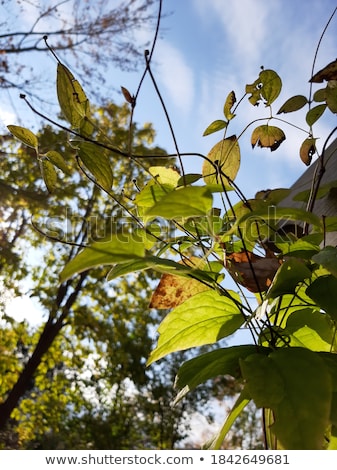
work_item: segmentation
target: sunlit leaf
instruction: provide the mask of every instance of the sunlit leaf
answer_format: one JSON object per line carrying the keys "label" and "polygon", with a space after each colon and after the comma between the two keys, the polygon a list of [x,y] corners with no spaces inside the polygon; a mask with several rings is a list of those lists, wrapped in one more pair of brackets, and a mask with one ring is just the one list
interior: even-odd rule
{"label": "sunlit leaf", "polygon": [[113,181],[113,177],[112,170],[107,151],[90,142],[83,142],[79,144],[78,155],[84,165],[94,177],[100,186],[107,191],[110,191]]}
{"label": "sunlit leaf", "polygon": [[223,129],[227,127],[228,123],[227,121],[221,120],[215,120],[206,128],[203,134],[203,136],[206,136],[216,132]]}
{"label": "sunlit leaf", "polygon": [[257,105],[260,100],[264,99],[266,106],[270,106],[275,100],[279,95],[282,88],[282,82],[280,78],[276,72],[272,70],[262,70],[259,75],[258,79],[252,84],[246,86],[246,93],[251,94],[249,100],[253,105]]}
{"label": "sunlit leaf", "polygon": [[333,323],[328,315],[324,315],[320,312],[309,308],[307,309],[299,310],[294,312],[288,317],[285,330],[285,333],[289,339],[289,345],[307,348],[313,351],[330,351],[334,336],[334,327]]}
{"label": "sunlit leaf", "polygon": [[181,217],[190,217],[204,215],[210,211],[212,207],[213,198],[207,187],[195,186],[189,186],[185,187],[182,187],[174,191],[172,191],[162,196],[157,203],[144,212],[148,218],[159,216],[170,220]]}
{"label": "sunlit leaf", "polygon": [[294,293],[295,289],[299,282],[311,277],[311,272],[310,270],[301,259],[293,258],[287,258],[282,264],[279,268],[268,291],[267,296],[269,298],[275,298],[281,295],[289,293]]}
{"label": "sunlit leaf", "polygon": [[286,138],[285,134],[280,128],[273,126],[265,125],[261,125],[254,129],[251,138],[251,144],[253,148],[257,145],[263,148],[270,148],[271,151],[275,151],[281,144]]}
{"label": "sunlit leaf", "polygon": [[52,193],[55,189],[57,185],[57,174],[53,164],[51,162],[44,158],[42,158],[39,162],[42,177],[49,192]]}
{"label": "sunlit leaf", "polygon": [[85,248],[80,252],[69,262],[65,266],[60,275],[61,283],[76,274],[92,268],[108,265],[112,265],[116,263],[121,263],[128,262],[132,260],[137,260],[145,256],[145,248],[140,238],[134,234],[125,234],[120,233],[116,234],[112,234],[105,240],[94,242]]}
{"label": "sunlit leaf", "polygon": [[67,120],[73,128],[79,128],[85,116],[89,116],[89,102],[87,97],[81,86],[70,71],[65,65],[58,63],[57,70],[57,94],[60,107],[62,112]]}
{"label": "sunlit leaf", "polygon": [[337,80],[337,59],[330,63],[318,72],[315,74],[313,76],[309,81],[313,83],[321,83],[324,81]]}
{"label": "sunlit leaf", "polygon": [[287,100],[281,107],[277,113],[278,114],[293,112],[298,110],[304,107],[308,102],[307,98],[305,96],[301,95],[296,95]]}
{"label": "sunlit leaf", "polygon": [[317,139],[313,138],[306,138],[302,143],[300,149],[300,157],[303,162],[308,166],[310,165],[312,158],[316,151],[316,146],[315,144]]}
{"label": "sunlit leaf", "polygon": [[50,162],[66,174],[68,175],[70,174],[70,170],[62,155],[58,152],[53,150],[46,152],[45,156]]}
{"label": "sunlit leaf", "polygon": [[309,126],[311,126],[321,117],[325,110],[327,106],[326,104],[322,104],[314,107],[309,110],[306,115],[306,121]]}
{"label": "sunlit leaf", "polygon": [[240,302],[240,296],[234,292],[230,292],[231,298],[220,296],[215,290],[207,290],[190,298],[169,313],[158,328],[159,336],[158,342],[156,347],[151,354],[148,363],[150,364],[171,353],[182,350],[213,343],[221,339],[234,333],[244,322],[244,318],[238,306]]}
{"label": "sunlit leaf", "polygon": [[228,95],[225,102],[224,107],[224,114],[227,120],[229,121],[235,117],[235,113],[234,115],[231,111],[236,101],[236,97],[234,91],[231,91]]}
{"label": "sunlit leaf", "polygon": [[26,145],[30,147],[35,149],[37,152],[38,146],[38,138],[33,132],[26,128],[20,126],[12,125],[8,125],[7,127],[10,132],[19,140]]}
{"label": "sunlit leaf", "polygon": [[206,184],[218,184],[222,181],[226,185],[235,180],[237,174],[240,167],[240,150],[239,145],[235,136],[232,136],[217,143],[210,151],[207,156],[208,160],[204,160],[202,171],[203,178]]}
{"label": "sunlit leaf", "polygon": [[307,349],[291,347],[278,349],[267,357],[256,354],[248,357],[241,361],[241,369],[246,382],[246,386],[249,394],[253,399],[258,407],[269,408],[273,410],[274,422],[270,430],[280,442],[284,449],[316,450],[323,449],[325,432],[329,424],[332,395],[332,381],[330,372],[324,362],[318,354]]}
{"label": "sunlit leaf", "polygon": [[149,173],[153,176],[157,183],[161,185],[165,185],[165,187],[169,187],[173,188],[177,187],[178,183],[178,182],[181,178],[180,174],[179,173],[176,169],[158,166],[154,166],[149,168]]}

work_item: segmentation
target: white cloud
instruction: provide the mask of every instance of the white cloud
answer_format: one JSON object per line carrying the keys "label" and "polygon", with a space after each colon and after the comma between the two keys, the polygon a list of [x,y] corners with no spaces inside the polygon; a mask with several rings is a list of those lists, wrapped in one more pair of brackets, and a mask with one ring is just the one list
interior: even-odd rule
{"label": "white cloud", "polygon": [[169,98],[178,109],[178,110],[184,114],[189,112],[194,100],[194,78],[192,69],[188,66],[182,53],[166,41],[160,41],[157,46],[155,60],[156,62],[157,76],[169,94]]}

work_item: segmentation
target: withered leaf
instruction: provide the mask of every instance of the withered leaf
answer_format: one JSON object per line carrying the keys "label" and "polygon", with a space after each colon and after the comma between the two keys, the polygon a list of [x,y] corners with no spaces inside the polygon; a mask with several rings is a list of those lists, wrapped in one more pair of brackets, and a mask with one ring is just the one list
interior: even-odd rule
{"label": "withered leaf", "polygon": [[[150,300],[149,308],[164,309],[171,309],[181,304],[191,297],[211,288],[195,279],[189,279],[185,277],[166,273],[162,275],[161,279]],[[198,258],[193,257],[189,260],[186,260],[184,264],[193,265],[197,268],[201,268],[204,263],[204,261]]]}
{"label": "withered leaf", "polygon": [[275,151],[281,144],[286,138],[286,137],[282,129],[274,126],[265,125],[261,125],[254,129],[251,138],[251,144],[253,148],[257,145],[262,148],[270,148],[271,151]]}
{"label": "withered leaf", "polygon": [[241,252],[226,254],[225,261],[225,267],[232,276],[235,281],[253,293],[266,291],[271,284],[274,277],[282,261],[277,258],[272,252],[267,252],[265,257],[261,256],[249,251],[243,251]]}
{"label": "withered leaf", "polygon": [[321,83],[325,80],[328,81],[333,80],[337,80],[337,59],[330,63],[314,75],[313,76],[309,81],[309,82],[316,83]]}
{"label": "withered leaf", "polygon": [[304,164],[308,166],[310,165],[312,158],[316,150],[315,143],[316,139],[314,138],[306,138],[301,145],[300,150],[300,157]]}

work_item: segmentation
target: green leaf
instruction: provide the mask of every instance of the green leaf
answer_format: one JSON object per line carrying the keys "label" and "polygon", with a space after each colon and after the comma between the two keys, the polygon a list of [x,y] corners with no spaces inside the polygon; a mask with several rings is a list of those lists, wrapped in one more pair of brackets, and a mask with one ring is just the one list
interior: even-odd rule
{"label": "green leaf", "polygon": [[206,128],[203,134],[203,136],[206,136],[216,132],[223,129],[227,127],[228,124],[229,123],[223,120],[215,120]]}
{"label": "green leaf", "polygon": [[140,238],[134,234],[125,234],[119,233],[110,235],[108,239],[95,242],[85,248],[80,252],[69,262],[65,266],[60,275],[61,282],[63,282],[71,277],[75,274],[80,273],[86,270],[97,267],[107,265],[126,262],[144,257],[145,253],[145,248]]}
{"label": "green leaf", "polygon": [[318,354],[307,349],[290,347],[278,349],[267,357],[261,356],[256,354],[241,361],[242,374],[246,380],[246,385],[249,394],[253,399],[258,407],[268,408],[272,409],[275,421],[270,430],[280,442],[283,449],[314,450],[323,449],[325,432],[329,424],[332,395],[332,381],[330,372],[324,362]]}
{"label": "green leaf", "polygon": [[309,110],[306,115],[306,121],[309,126],[311,126],[321,117],[325,110],[327,106],[326,104],[322,104],[314,107]]}
{"label": "green leaf", "polygon": [[235,117],[235,114],[232,113],[231,110],[234,105],[236,101],[236,99],[234,91],[231,91],[228,95],[225,102],[224,107],[224,111],[223,111],[226,118],[229,121]]}
{"label": "green leaf", "polygon": [[328,246],[326,247],[325,247],[318,253],[312,257],[312,260],[317,263],[321,265],[325,268],[332,274],[336,277],[337,277],[337,247]]}
{"label": "green leaf", "polygon": [[334,336],[334,326],[329,316],[321,313],[310,308],[294,311],[289,317],[288,317],[284,334],[289,335],[289,345],[307,348],[313,351],[330,351]]}
{"label": "green leaf", "polygon": [[330,80],[332,81],[328,81],[326,89],[326,102],[327,106],[332,113],[337,113],[337,80]]}
{"label": "green leaf", "polygon": [[308,102],[307,98],[305,96],[301,95],[296,95],[287,100],[281,107],[277,113],[278,114],[293,112],[298,110],[304,107]]}
{"label": "green leaf", "polygon": [[178,182],[177,186],[181,186],[190,185],[198,181],[202,178],[202,175],[200,174],[186,174],[179,179]]}
{"label": "green leaf", "polygon": [[267,293],[267,298],[275,298],[284,294],[290,293],[294,293],[297,285],[305,279],[310,278],[312,274],[310,270],[301,259],[293,258],[287,258],[282,264],[278,270],[269,289]]}
{"label": "green leaf", "polygon": [[41,172],[42,177],[49,192],[52,193],[55,189],[57,185],[57,174],[53,164],[49,161],[47,159],[43,158],[43,159],[39,160],[39,164]]}
{"label": "green leaf", "polygon": [[[255,345],[242,345],[223,348],[205,353],[183,363],[178,372],[175,382],[175,387],[180,391],[175,400],[176,403],[191,390],[195,388],[199,385],[217,376],[229,375],[236,378],[241,378],[241,373],[238,359],[242,359],[256,352],[257,348]],[[271,351],[267,348],[258,347],[259,351],[267,354]]]}
{"label": "green leaf", "polygon": [[44,156],[54,165],[66,174],[68,175],[70,174],[70,170],[63,157],[59,152],[52,150],[47,152]]}
{"label": "green leaf", "polygon": [[271,151],[275,151],[281,144],[286,138],[286,137],[282,129],[274,126],[265,125],[261,125],[254,129],[251,138],[251,144],[253,148],[257,145],[262,148],[270,148]]}
{"label": "green leaf", "polygon": [[327,313],[337,322],[337,278],[332,275],[324,275],[316,279],[306,290],[307,295],[311,298]]}
{"label": "green leaf", "polygon": [[113,181],[113,177],[112,170],[107,152],[107,151],[90,142],[83,142],[78,145],[78,155],[84,165],[94,177],[97,182],[100,186],[107,191],[110,191]]}
{"label": "green leaf", "polygon": [[244,322],[244,318],[238,306],[240,299],[239,295],[234,292],[230,292],[232,299],[219,295],[216,291],[210,290],[195,295],[187,300],[169,313],[165,318],[159,327],[158,331],[160,335],[157,346],[152,352],[149,359],[148,365],[173,352],[213,343],[221,339],[234,333]]}
{"label": "green leaf", "polygon": [[150,268],[148,263],[146,259],[142,258],[143,259],[138,259],[125,262],[121,264],[117,264],[111,268],[106,277],[106,281],[110,281],[130,273],[135,273],[136,271],[140,271],[145,270]]}
{"label": "green leaf", "polygon": [[81,86],[70,71],[65,65],[58,63],[57,70],[57,94],[60,107],[62,112],[67,120],[73,128],[80,128],[84,117],[89,116],[89,102]]}
{"label": "green leaf", "polygon": [[189,217],[205,215],[211,210],[212,206],[213,198],[211,193],[207,187],[195,186],[189,186],[187,187],[182,187],[163,195],[160,200],[147,210],[145,212],[145,216],[153,218],[159,216],[170,220],[181,217]]}
{"label": "green leaf", "polygon": [[210,151],[207,156],[208,160],[204,160],[202,171],[203,178],[206,184],[211,185],[216,185],[223,181],[225,185],[230,183],[235,180],[237,174],[240,167],[240,148],[236,136],[232,136],[217,143]]}
{"label": "green leaf", "polygon": [[12,125],[8,125],[7,127],[10,132],[18,139],[23,143],[28,146],[35,149],[37,152],[38,150],[38,139],[37,137],[33,132],[26,128],[20,126]]}
{"label": "green leaf", "polygon": [[135,200],[136,205],[140,208],[149,208],[153,206],[159,202],[166,194],[170,193],[173,189],[171,185],[161,184],[162,185],[157,184],[153,181],[151,181],[136,195]]}

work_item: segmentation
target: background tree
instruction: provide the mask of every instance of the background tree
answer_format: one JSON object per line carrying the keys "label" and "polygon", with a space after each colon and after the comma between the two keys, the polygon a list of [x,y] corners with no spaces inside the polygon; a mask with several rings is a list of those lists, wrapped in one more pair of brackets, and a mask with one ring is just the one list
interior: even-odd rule
{"label": "background tree", "polygon": [[13,2],[6,0],[0,4],[1,20],[0,50],[1,54],[0,69],[0,88],[7,89],[15,88],[38,97],[41,101],[42,95],[38,93],[39,88],[45,86],[49,79],[45,72],[46,65],[39,67],[42,57],[47,58],[49,51],[42,37],[47,36],[54,51],[62,51],[63,60],[81,70],[80,75],[81,81],[91,93],[97,92],[100,98],[106,96],[104,87],[109,66],[115,66],[128,70],[136,68],[146,46],[137,34],[142,29],[150,28],[156,16],[152,8],[155,0],[122,0],[118,2],[111,0],[99,0],[94,2],[75,0],[50,0],[46,2],[30,1]]}
{"label": "background tree", "polygon": [[[152,346],[153,333],[162,316],[160,312],[153,310],[146,312],[155,276],[148,272],[106,283],[102,277],[107,270],[88,271],[59,286],[59,273],[63,264],[77,254],[83,243],[101,239],[125,226],[130,230],[135,228],[132,216],[126,218],[121,206],[127,207],[136,188],[150,179],[146,169],[161,161],[150,157],[140,167],[126,159],[116,160],[110,155],[113,166],[113,199],[107,198],[105,191],[99,191],[94,183],[82,175],[76,159],[77,150],[69,146],[67,132],[46,126],[38,135],[40,154],[62,158],[58,163],[61,168],[46,180],[51,184],[55,175],[58,179],[51,192],[46,189],[42,163],[36,157],[35,150],[4,136],[1,163],[2,180],[1,205],[1,276],[4,292],[32,297],[41,310],[41,318],[36,327],[27,321],[19,322],[6,314],[6,305],[2,305],[1,336],[1,442],[3,448],[48,448],[85,449],[175,448],[187,434],[191,415],[203,407],[209,386],[201,389],[187,401],[172,409],[174,377],[178,361],[166,360],[147,369],[145,365]],[[118,149],[128,151],[130,132],[128,107],[109,104],[95,110],[96,128],[95,135],[110,139]],[[140,127],[134,123],[131,128],[134,151],[142,156],[165,153],[153,145],[155,134],[150,123]],[[211,419],[211,412],[205,414]]]}

